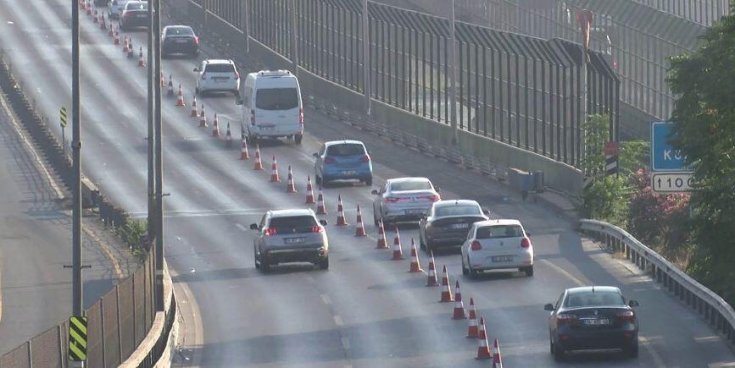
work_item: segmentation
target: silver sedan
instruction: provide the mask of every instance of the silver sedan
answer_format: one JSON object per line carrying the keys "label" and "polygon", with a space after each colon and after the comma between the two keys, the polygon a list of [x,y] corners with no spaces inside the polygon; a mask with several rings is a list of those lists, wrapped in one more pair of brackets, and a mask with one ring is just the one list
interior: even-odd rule
{"label": "silver sedan", "polygon": [[424,177],[404,177],[388,179],[380,189],[371,191],[376,197],[373,203],[373,217],[375,225],[381,220],[385,226],[389,226],[398,222],[415,221],[419,220],[427,214],[434,202],[439,201],[441,197],[429,179]]}

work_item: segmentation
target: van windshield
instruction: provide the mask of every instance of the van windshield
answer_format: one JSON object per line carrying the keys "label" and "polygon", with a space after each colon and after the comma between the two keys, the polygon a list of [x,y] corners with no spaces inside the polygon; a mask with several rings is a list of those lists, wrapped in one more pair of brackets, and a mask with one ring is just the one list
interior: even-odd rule
{"label": "van windshield", "polygon": [[255,99],[256,101],[256,108],[266,110],[284,110],[296,108],[299,106],[298,99],[298,92],[296,88],[265,88],[257,90]]}

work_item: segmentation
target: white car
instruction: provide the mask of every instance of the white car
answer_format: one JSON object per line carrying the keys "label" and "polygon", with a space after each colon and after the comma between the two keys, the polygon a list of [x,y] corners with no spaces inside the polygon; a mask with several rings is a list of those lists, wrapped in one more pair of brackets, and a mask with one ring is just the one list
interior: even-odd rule
{"label": "white car", "polygon": [[481,271],[500,269],[517,269],[529,276],[533,276],[534,253],[532,244],[520,221],[513,219],[498,219],[478,222],[473,224],[466,239],[461,248],[463,274],[474,277]]}
{"label": "white car", "polygon": [[388,228],[398,222],[414,221],[417,222],[427,214],[435,201],[442,199],[429,179],[424,177],[403,177],[388,179],[386,182],[379,190],[373,190],[372,194],[376,195],[373,204],[373,216],[376,227],[381,220],[387,229]]}
{"label": "white car", "polygon": [[196,85],[196,93],[200,95],[209,92],[231,92],[239,97],[240,81],[240,76],[234,61],[227,59],[208,59],[202,61],[201,66],[193,70],[198,73]]}

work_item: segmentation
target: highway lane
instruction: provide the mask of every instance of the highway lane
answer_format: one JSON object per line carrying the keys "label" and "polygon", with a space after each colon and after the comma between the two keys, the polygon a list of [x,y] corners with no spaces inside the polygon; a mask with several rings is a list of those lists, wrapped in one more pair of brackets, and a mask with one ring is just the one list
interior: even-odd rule
{"label": "highway lane", "polygon": [[[54,178],[42,166],[39,156],[26,133],[19,130],[20,125],[15,116],[9,111],[4,97],[0,96],[0,156],[2,160],[0,167],[0,231],[2,235],[2,246],[0,250],[0,271],[1,275],[0,294],[0,355],[10,350],[68,318],[71,312],[72,298],[71,271],[62,266],[71,263],[71,214],[60,199],[65,195]],[[111,288],[115,280],[127,272],[125,257],[120,251],[121,245],[102,235],[103,246],[89,239],[83,243],[84,261],[93,268],[85,270],[85,292],[84,305],[89,306]],[[92,234],[99,234],[100,224],[92,224],[86,228]],[[114,263],[122,264],[122,274],[115,269]],[[109,256],[115,257],[112,262]]]}
{"label": "highway lane", "polygon": [[[301,147],[275,144],[263,148],[266,167],[272,154],[277,154],[283,177],[285,165],[292,164],[302,194],[285,194],[285,182],[277,186],[267,182],[268,172],[252,172],[250,163],[239,162],[237,146],[228,150],[197,127],[194,119],[188,117],[189,108],[175,108],[168,98],[165,107],[165,144],[167,207],[172,211],[167,223],[168,261],[178,275],[175,280],[190,288],[202,313],[204,345],[191,347],[203,366],[345,366],[473,366],[476,343],[464,341],[464,323],[448,320],[451,307],[437,303],[439,289],[423,287],[423,277],[407,273],[408,262],[387,262],[388,252],[375,252],[372,240],[352,237],[353,228],[328,227],[333,250],[332,269],[326,272],[291,266],[264,277],[252,268],[251,232],[243,230],[269,207],[300,206],[303,201],[303,179],[310,172],[311,156],[319,139],[348,135],[366,140],[373,150],[379,184],[384,177],[409,174],[428,175],[443,188],[446,198],[465,196],[476,198],[500,215],[518,217],[530,228],[539,257],[535,278],[491,276],[478,282],[461,279],[465,298],[474,295],[481,313],[486,314],[491,337],[499,336],[507,366],[555,366],[547,351],[542,304],[555,299],[562,288],[581,282],[632,283],[626,291],[652,295],[640,309],[646,329],[642,333],[652,341],[637,362],[596,356],[576,359],[582,364],[593,362],[605,366],[681,366],[732,360],[731,353],[715,338],[707,339],[708,329],[652,285],[623,274],[618,263],[575,235],[569,225],[548,210],[522,203],[502,187],[349,129],[314,112],[307,112],[307,138]],[[145,210],[145,155],[144,80],[134,61],[124,59],[120,50],[87,19],[83,22],[88,54],[99,62],[85,65],[85,88],[93,93],[86,104],[85,170],[95,179],[101,178],[103,190],[136,214]],[[369,189],[361,186],[326,189],[330,222],[334,222],[336,193],[342,193],[350,222],[354,221],[354,205],[360,203],[369,219]],[[68,37],[62,29],[67,12],[52,17],[53,5],[29,4],[23,15],[25,27],[33,28],[42,19],[52,24],[56,40]],[[193,90],[192,60],[168,60],[163,69],[184,83],[184,90]],[[203,99],[210,114],[216,111],[226,118],[238,115],[230,97]],[[62,90],[68,76],[61,76],[70,63],[55,62],[54,68],[62,72],[37,82],[43,91]],[[41,54],[40,49],[19,32],[9,36],[19,54]],[[436,257],[439,264],[447,264],[454,279],[459,271],[458,256],[450,254]],[[681,330],[661,318],[660,308],[683,318]],[[47,66],[33,63],[19,71],[27,77]],[[58,109],[46,98],[43,109],[50,116]],[[404,243],[417,232],[408,228],[401,230]],[[690,344],[669,345],[680,338]],[[136,44],[141,44],[143,34],[136,34]],[[398,163],[393,157],[406,158]]]}

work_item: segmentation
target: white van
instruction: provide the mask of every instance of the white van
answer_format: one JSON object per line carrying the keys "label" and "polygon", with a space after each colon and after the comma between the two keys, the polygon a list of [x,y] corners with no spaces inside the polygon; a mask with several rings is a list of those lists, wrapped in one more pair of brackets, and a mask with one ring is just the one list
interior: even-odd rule
{"label": "white van", "polygon": [[249,142],[253,143],[262,138],[285,138],[293,139],[295,143],[300,144],[303,137],[304,127],[303,106],[298,79],[288,70],[263,70],[258,72],[249,73],[244,83],[244,89],[237,103],[242,106],[243,118],[243,126]]}

